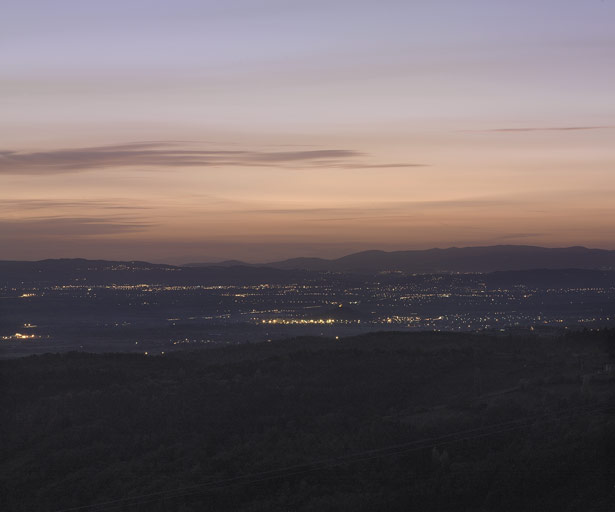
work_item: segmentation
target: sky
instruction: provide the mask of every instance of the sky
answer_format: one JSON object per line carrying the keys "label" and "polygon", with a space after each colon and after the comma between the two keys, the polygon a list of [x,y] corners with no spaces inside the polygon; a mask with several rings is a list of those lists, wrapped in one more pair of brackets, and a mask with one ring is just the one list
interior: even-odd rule
{"label": "sky", "polygon": [[0,260],[77,257],[181,263],[238,259],[257,263],[299,256],[337,257],[363,249],[401,250],[437,247],[518,244],[558,247],[577,245],[615,249],[615,0],[352,0],[105,0],[4,0],[0,26]]}

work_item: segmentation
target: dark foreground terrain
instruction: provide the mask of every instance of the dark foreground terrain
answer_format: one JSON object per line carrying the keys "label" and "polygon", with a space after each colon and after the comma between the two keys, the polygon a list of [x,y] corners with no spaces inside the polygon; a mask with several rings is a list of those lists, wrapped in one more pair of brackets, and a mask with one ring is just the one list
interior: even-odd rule
{"label": "dark foreground terrain", "polygon": [[231,510],[236,511],[294,510],[301,511],[373,510],[462,511],[612,511],[615,503],[615,436],[613,352],[615,332],[585,332],[552,338],[430,333],[383,333],[343,339],[307,338],[162,355],[69,353],[0,361],[2,388],[0,447],[0,509],[9,511],[104,510],[149,511]]}

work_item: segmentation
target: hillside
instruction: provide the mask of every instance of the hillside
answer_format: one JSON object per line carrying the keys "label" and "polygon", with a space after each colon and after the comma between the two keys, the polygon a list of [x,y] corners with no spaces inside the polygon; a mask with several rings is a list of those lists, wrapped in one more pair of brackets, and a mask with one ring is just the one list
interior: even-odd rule
{"label": "hillside", "polygon": [[0,476],[0,508],[17,512],[66,509],[119,500],[90,510],[170,511],[187,512],[208,509],[223,511],[408,511],[605,511],[614,498],[615,425],[612,412],[613,375],[601,373],[615,339],[612,332],[586,332],[555,339],[466,335],[379,333],[341,340],[306,338],[158,356],[73,353],[0,361],[3,383]]}

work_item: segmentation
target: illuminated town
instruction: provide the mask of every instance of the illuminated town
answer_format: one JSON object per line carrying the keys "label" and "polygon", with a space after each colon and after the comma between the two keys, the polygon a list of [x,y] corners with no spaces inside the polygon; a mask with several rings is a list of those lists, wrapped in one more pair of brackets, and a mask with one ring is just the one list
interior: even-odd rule
{"label": "illuminated town", "polygon": [[506,333],[523,331],[546,334],[564,329],[598,328],[615,324],[615,288],[612,282],[574,287],[536,285],[529,282],[502,284],[491,274],[422,274],[408,275],[385,273],[364,277],[330,273],[308,273],[303,279],[285,283],[228,284],[124,283],[83,283],[75,279],[67,283],[25,283],[20,286],[6,286],[1,292],[4,311],[8,312],[0,325],[0,339],[6,352],[37,351],[43,346],[57,350],[124,350],[159,353],[171,347],[177,349],[196,346],[263,341],[299,336],[343,336],[383,330],[480,331]]}

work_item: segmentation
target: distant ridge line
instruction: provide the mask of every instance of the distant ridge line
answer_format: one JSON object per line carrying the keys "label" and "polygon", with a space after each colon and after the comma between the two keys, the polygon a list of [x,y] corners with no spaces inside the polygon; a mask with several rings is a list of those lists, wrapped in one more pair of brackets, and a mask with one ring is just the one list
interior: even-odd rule
{"label": "distant ridge line", "polygon": [[254,264],[233,260],[211,263],[190,263],[182,266],[194,267],[211,266],[225,267],[234,266],[267,267],[290,270],[301,270],[347,272],[367,272],[396,271],[426,273],[453,272],[487,272],[513,270],[578,268],[583,269],[599,269],[608,270],[615,269],[615,250],[592,249],[581,246],[556,248],[522,245],[498,245],[490,246],[455,247],[400,251],[367,250],[332,259],[313,257],[300,257],[267,263],[258,263]]}
{"label": "distant ridge line", "polygon": [[579,246],[556,248],[516,245],[437,248],[423,250],[391,251],[370,250],[354,253],[335,259],[328,259],[313,257],[301,257],[267,263],[248,263],[237,260],[203,263],[190,263],[182,265],[175,265],[134,260],[127,261],[75,258],[46,259],[37,261],[20,261],[0,260],[0,273],[12,270],[33,271],[61,270],[66,271],[70,269],[83,271],[96,270],[122,270],[121,266],[135,270],[167,271],[172,270],[209,270],[213,272],[234,273],[238,276],[256,272],[307,271],[370,274],[382,272],[399,272],[412,274],[459,273],[487,273],[500,271],[581,269],[590,270],[615,270],[615,250],[591,249]]}

